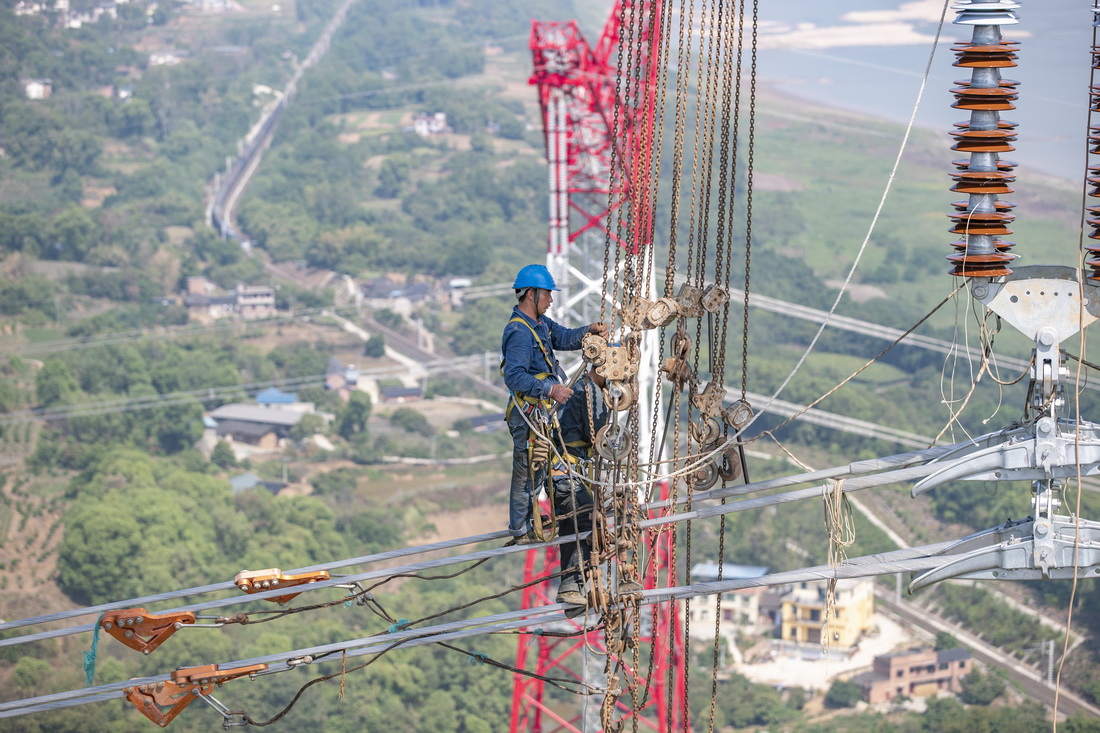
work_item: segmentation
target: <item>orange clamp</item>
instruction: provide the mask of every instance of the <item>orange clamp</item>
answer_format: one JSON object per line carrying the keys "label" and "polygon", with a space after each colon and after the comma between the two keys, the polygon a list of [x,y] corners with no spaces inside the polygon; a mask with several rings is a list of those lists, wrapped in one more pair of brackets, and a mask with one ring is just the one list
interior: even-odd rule
{"label": "orange clamp", "polygon": [[[295,575],[285,574],[277,567],[258,571],[242,571],[235,576],[234,582],[241,591],[247,593],[256,593],[276,589],[280,587],[291,587],[330,579],[328,571],[317,571]],[[283,605],[300,593],[291,593],[286,595],[266,599]]]}
{"label": "orange clamp", "polygon": [[256,664],[221,671],[216,664],[177,670],[172,673],[170,680],[123,689],[125,697],[152,722],[161,727],[165,727],[197,697],[210,695],[215,687],[233,679],[254,674],[267,669],[267,664]]}
{"label": "orange clamp", "polygon": [[196,619],[194,612],[182,612],[163,614],[150,614],[143,608],[132,608],[112,611],[105,613],[99,622],[102,629],[125,645],[147,655],[154,650],[177,630],[184,625],[194,624]]}

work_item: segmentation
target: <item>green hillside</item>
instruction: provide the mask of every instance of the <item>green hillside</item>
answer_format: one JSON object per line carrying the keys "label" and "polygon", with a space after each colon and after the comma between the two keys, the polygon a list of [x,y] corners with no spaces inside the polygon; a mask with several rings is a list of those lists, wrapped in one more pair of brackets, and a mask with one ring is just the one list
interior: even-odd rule
{"label": "green hillside", "polygon": [[[379,306],[359,315],[339,301],[332,275],[412,284],[463,278],[478,286],[509,282],[518,266],[544,257],[547,210],[543,142],[526,41],[532,17],[602,22],[605,5],[546,0],[355,2],[324,58],[304,75],[238,208],[237,222],[252,247],[218,237],[205,223],[210,184],[308,52],[336,8],[337,0],[240,1],[231,13],[204,14],[190,4],[134,0],[94,23],[63,29],[54,11],[19,17],[8,0],[0,9],[0,584],[0,618],[12,619],[231,579],[241,568],[295,567],[504,528],[460,524],[466,510],[503,507],[509,468],[507,436],[474,428],[498,399],[452,371],[426,377],[422,402],[406,404],[323,388],[332,363],[354,366],[384,387],[408,386],[377,322],[413,340],[426,328],[442,361],[497,351],[510,297],[417,305],[407,316]],[[904,133],[898,125],[811,105],[764,88],[758,96],[754,145],[751,291],[828,310],[866,237]],[[511,709],[511,673],[495,665],[514,662],[515,638],[494,634],[453,650],[434,645],[385,654],[366,669],[309,689],[281,725],[333,731],[422,730],[479,733],[504,729]],[[904,330],[916,323],[961,284],[948,275],[951,151],[944,133],[917,130],[838,313]],[[520,564],[473,567],[457,578],[405,579],[377,593],[384,609],[344,603],[263,625],[181,633],[148,657],[101,638],[96,683],[367,636],[487,598],[522,583]],[[925,435],[958,439],[996,429],[1019,418],[1026,386],[984,379],[969,393],[976,363],[902,345],[817,405],[820,409]],[[697,522],[680,561],[726,560],[781,571],[826,562],[828,539],[818,504],[801,510],[731,514],[720,540],[717,523]],[[874,499],[912,544],[958,537],[1030,511],[1028,487],[951,484],[913,502],[906,486],[885,487]],[[771,395],[795,367],[818,329],[808,322],[753,309],[745,335],[737,303],[730,312],[725,381],[738,387],[744,345],[749,391]],[[1014,240],[1024,263],[1075,264],[1080,193],[1073,186],[1019,171]],[[238,458],[224,441],[202,450],[204,412],[251,397],[277,383],[317,410],[290,430],[280,451]],[[17,699],[82,687],[87,634],[0,648],[0,699]],[[806,699],[733,677],[724,680],[717,729],[827,730],[837,719],[802,706]],[[1061,683],[1100,701],[1100,669],[1093,637],[1100,633],[1100,592],[1090,583],[1014,583],[1023,602],[1064,611],[1074,591],[1075,629],[1089,638],[1068,662]],[[973,705],[938,701],[927,715],[851,715],[851,730],[1039,730],[1048,724],[1039,708]],[[886,341],[829,328],[780,397],[804,405],[821,397],[887,347]],[[802,461],[819,468],[903,451],[897,444],[767,417],[757,424]],[[1018,654],[1052,635],[1025,625],[1002,600],[954,586],[921,594]],[[215,319],[185,308],[190,278],[200,276],[228,291],[238,284],[275,287],[279,317],[252,322]],[[994,321],[979,323],[962,292],[920,327],[920,334],[974,346],[994,336],[997,353],[1026,359],[1029,345]],[[147,730],[151,724],[128,706],[100,704],[0,721],[0,731]],[[222,699],[261,721],[277,715],[307,680],[334,667],[229,684]],[[691,199],[692,180],[671,180],[671,148],[665,146],[655,260],[669,261],[669,192]],[[747,139],[739,150],[731,281],[743,284]],[[710,663],[709,648],[690,659],[695,730],[706,730]],[[774,456],[750,460],[754,480],[798,471],[763,437],[748,447]],[[889,536],[857,514],[852,556],[894,549]],[[209,730],[217,714],[195,704],[171,725],[174,731]],[[448,134],[421,137],[410,129],[418,115],[446,114]],[[229,480],[247,472],[286,489],[234,491]],[[484,616],[518,607],[513,593],[474,606]],[[24,80],[49,78],[49,99],[27,99]],[[1100,500],[1086,493],[1080,515],[1100,520]],[[1081,414],[1096,415],[1100,400],[1085,390]],[[1100,730],[1093,720],[1076,720],[1066,730]],[[455,465],[419,465],[409,460],[456,459]],[[556,704],[577,706],[577,697],[556,692]],[[690,222],[680,219],[678,241],[687,242]]]}

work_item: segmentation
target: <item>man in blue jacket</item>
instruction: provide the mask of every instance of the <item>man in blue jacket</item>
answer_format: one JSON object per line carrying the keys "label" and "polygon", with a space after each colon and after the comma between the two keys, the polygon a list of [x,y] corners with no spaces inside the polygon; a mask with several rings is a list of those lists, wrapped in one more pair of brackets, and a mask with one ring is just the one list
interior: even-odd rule
{"label": "man in blue jacket", "polygon": [[529,544],[540,541],[534,530],[533,517],[535,502],[533,486],[543,486],[546,475],[546,464],[538,466],[532,483],[529,449],[534,444],[529,423],[534,423],[540,410],[549,411],[567,402],[574,391],[565,384],[567,378],[555,355],[555,350],[578,350],[586,332],[606,336],[607,326],[599,322],[572,329],[565,328],[544,315],[554,301],[552,293],[559,290],[546,266],[531,264],[518,271],[513,287],[518,301],[502,334],[502,371],[506,385],[511,392],[506,417],[513,440],[513,468],[510,485],[509,530],[516,544]]}

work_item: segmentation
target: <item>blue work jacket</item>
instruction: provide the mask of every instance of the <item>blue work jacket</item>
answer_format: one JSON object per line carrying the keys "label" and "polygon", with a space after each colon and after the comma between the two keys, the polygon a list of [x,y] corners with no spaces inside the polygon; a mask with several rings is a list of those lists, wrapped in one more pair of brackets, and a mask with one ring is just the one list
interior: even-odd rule
{"label": "blue work jacket", "polygon": [[592,436],[606,424],[608,417],[608,410],[601,388],[591,382],[586,374],[575,384],[573,394],[569,400],[559,408],[559,420],[562,440],[570,452],[583,457],[587,453],[586,449],[591,445]]}
{"label": "blue work jacket", "polygon": [[[549,399],[551,385],[564,381],[565,375],[556,358],[555,350],[576,350],[580,348],[582,339],[589,329],[588,325],[568,330],[545,315],[536,322],[517,308],[513,307],[512,318],[520,317],[527,324],[510,321],[504,328],[502,339],[503,377],[509,390],[518,394],[539,399]],[[552,362],[548,363],[531,330],[538,335]],[[544,373],[555,375],[556,379],[537,380],[535,376]]]}

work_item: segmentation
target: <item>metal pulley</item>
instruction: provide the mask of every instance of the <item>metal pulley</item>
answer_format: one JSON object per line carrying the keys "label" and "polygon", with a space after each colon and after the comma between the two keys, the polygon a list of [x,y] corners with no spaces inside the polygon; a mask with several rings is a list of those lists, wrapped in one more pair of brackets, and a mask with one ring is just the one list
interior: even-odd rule
{"label": "metal pulley", "polygon": [[714,487],[718,480],[719,476],[718,466],[712,460],[708,460],[691,472],[694,479],[694,489],[700,491],[705,491]]}
{"label": "metal pulley", "polygon": [[730,443],[723,451],[717,463],[717,467],[718,473],[722,480],[727,482],[735,480],[741,476],[742,472],[741,458],[736,443]]}
{"label": "metal pulley", "polygon": [[679,309],[679,315],[686,318],[700,318],[703,312],[701,300],[704,291],[700,288],[684,283],[675,298],[677,304]]}
{"label": "metal pulley", "polygon": [[617,463],[627,457],[633,447],[633,440],[628,430],[623,426],[616,423],[608,423],[595,434],[595,447],[598,453],[605,459]]}
{"label": "metal pulley", "polygon": [[581,347],[582,357],[588,362],[597,367],[602,365],[606,358],[606,351],[608,346],[606,339],[597,334],[588,333],[582,338]]}
{"label": "metal pulley", "polygon": [[715,284],[710,284],[702,292],[700,300],[701,307],[706,311],[713,314],[718,312],[729,300],[729,294],[722,288]]}
{"label": "metal pulley", "polygon": [[679,306],[676,300],[672,298],[660,298],[652,304],[646,313],[645,317],[645,321],[649,324],[649,328],[655,328],[669,326],[678,316],[680,311]]}
{"label": "metal pulley", "polygon": [[634,404],[636,397],[634,388],[628,384],[623,382],[612,382],[608,381],[604,389],[604,396],[605,402],[609,408],[615,411],[623,411],[627,410]]}
{"label": "metal pulley", "polygon": [[749,424],[753,417],[753,413],[751,407],[747,401],[743,400],[737,400],[728,406],[722,413],[722,418],[725,424],[737,431],[742,429]]}

